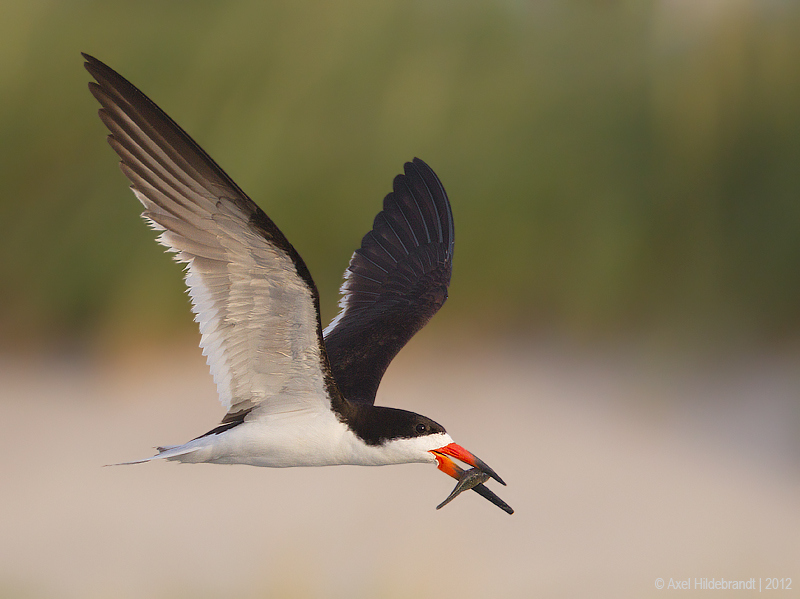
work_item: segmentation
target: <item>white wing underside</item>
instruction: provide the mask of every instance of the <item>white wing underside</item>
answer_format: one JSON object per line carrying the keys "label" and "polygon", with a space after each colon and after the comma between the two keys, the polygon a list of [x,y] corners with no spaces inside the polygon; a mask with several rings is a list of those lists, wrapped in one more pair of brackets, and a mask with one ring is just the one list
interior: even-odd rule
{"label": "white wing underside", "polygon": [[155,229],[163,230],[158,241],[177,253],[176,259],[187,264],[186,282],[201,334],[200,344],[217,387],[220,400],[229,413],[236,413],[263,404],[262,409],[271,413],[323,408],[331,409],[325,398],[317,331],[316,311],[308,288],[297,275],[291,259],[271,246],[219,202],[216,213],[210,214],[195,228],[187,230],[170,215],[153,209],[157,207],[140,191],[133,189],[146,208],[143,215]]}
{"label": "white wing underside", "polygon": [[143,215],[154,228],[161,231],[158,241],[176,253],[176,259],[187,264],[186,281],[202,337],[201,346],[218,389],[220,400],[231,415],[259,406],[258,413],[274,413],[331,410],[325,387],[318,330],[319,320],[312,291],[285,249],[271,242],[250,221],[254,205],[218,173],[218,167],[194,145],[174,123],[178,132],[161,133],[164,122],[148,123],[151,107],[136,105],[137,98],[125,98],[125,90],[92,88],[102,105],[101,118],[112,133],[108,141],[121,157],[121,168],[131,182],[134,193],[145,208]]}

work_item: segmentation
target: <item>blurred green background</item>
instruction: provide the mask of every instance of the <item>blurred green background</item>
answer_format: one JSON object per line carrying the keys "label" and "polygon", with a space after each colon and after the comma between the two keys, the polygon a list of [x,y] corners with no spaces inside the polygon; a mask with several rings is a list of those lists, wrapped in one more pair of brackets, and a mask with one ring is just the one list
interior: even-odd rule
{"label": "blurred green background", "polygon": [[437,171],[453,201],[457,241],[451,299],[434,326],[599,340],[630,336],[714,344],[795,342],[800,326],[800,3],[780,0],[670,1],[387,1],[295,2],[3,2],[0,29],[0,282],[0,340],[14,348],[68,342],[92,344],[196,334],[179,273],[138,217],[139,207],[106,144],[79,52],[94,54],[136,84],[189,132],[271,216],[306,260],[322,294],[324,321],[334,316],[342,271],[405,161],[419,155]]}
{"label": "blurred green background", "polygon": [[[331,2],[87,1],[0,1],[0,420],[0,597],[326,597],[659,597],[655,577],[798,577],[800,514],[800,110],[800,3],[796,0],[347,0]],[[320,288],[324,322],[335,316],[342,273],[405,162],[418,155],[436,170],[452,199],[457,238],[451,296],[445,308],[389,368],[377,402],[422,412],[446,424],[455,439],[488,460],[510,482],[499,494],[518,510],[512,519],[473,496],[434,510],[453,486],[432,468],[336,469],[175,468],[162,464],[127,469],[99,466],[149,456],[149,447],[194,438],[223,417],[202,357],[178,265],[153,240],[100,122],[79,52],[92,53],[138,86],[189,132],[268,213],[302,254]]]}

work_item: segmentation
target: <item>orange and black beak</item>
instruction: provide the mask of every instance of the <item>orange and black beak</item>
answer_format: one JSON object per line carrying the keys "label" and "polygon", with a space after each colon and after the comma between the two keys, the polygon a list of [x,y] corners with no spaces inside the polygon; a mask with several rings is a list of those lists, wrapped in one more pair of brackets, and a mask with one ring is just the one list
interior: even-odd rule
{"label": "orange and black beak", "polygon": [[460,461],[478,469],[505,486],[506,484],[487,464],[459,445],[455,443],[450,444],[432,451],[437,461],[438,467],[441,471],[458,480],[461,476],[463,470],[454,463],[448,456],[452,456]]}
{"label": "orange and black beak", "polygon": [[[437,509],[443,506],[462,490],[467,490],[460,486],[466,483],[465,477],[467,472],[451,460],[449,455],[469,465],[504,485],[507,484],[487,464],[459,445],[452,443],[446,446],[431,451],[436,459],[438,469],[459,481],[453,494],[443,503]],[[467,486],[507,513],[512,515],[515,511],[482,483],[476,485]]]}

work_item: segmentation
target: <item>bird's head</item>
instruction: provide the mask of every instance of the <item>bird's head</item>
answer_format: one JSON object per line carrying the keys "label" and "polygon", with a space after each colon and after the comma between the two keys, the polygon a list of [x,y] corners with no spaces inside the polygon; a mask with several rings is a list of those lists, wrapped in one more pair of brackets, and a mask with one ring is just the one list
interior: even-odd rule
{"label": "bird's head", "polygon": [[[443,426],[429,418],[413,412],[388,407],[357,404],[348,419],[348,424],[356,435],[371,448],[360,462],[376,465],[422,462],[436,464],[438,469],[462,483],[466,473],[478,471],[504,485],[504,481],[486,463],[464,448],[454,442]],[[510,508],[483,485],[472,485],[477,492],[499,507],[511,513]],[[454,459],[471,467],[470,472],[461,468]]]}
{"label": "bird's head", "polygon": [[[463,470],[453,462],[453,458],[485,473],[505,486],[504,481],[483,461],[460,445],[456,444],[446,431],[444,427],[431,419],[416,413],[392,408],[372,406],[366,419],[361,421],[361,430],[359,435],[370,445],[381,445],[384,450],[392,453],[396,462],[435,462],[440,470],[458,480]],[[381,437],[369,438],[369,424],[379,419],[381,425],[374,430],[380,430]]]}

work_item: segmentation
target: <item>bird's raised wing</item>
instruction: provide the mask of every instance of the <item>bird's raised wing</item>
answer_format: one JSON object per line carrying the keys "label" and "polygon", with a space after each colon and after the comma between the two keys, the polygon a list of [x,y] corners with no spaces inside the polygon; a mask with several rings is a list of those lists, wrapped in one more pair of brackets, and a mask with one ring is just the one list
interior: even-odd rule
{"label": "bird's raised wing", "polygon": [[102,106],[98,115],[111,132],[107,140],[121,159],[120,166],[144,208],[143,215],[160,234],[158,240],[176,254],[176,259],[187,264],[186,282],[202,336],[201,345],[217,387],[221,402],[229,410],[222,423],[239,421],[256,406],[275,412],[328,409],[341,410],[343,401],[330,373],[321,333],[318,292],[303,260],[272,221],[178,125],[138,89],[99,60],[84,54],[86,68],[97,82],[88,84],[92,93]]}
{"label": "bird's raised wing", "polygon": [[360,248],[356,250],[344,275],[345,280],[341,288],[340,313],[325,330],[325,341],[334,377],[340,390],[348,400],[373,404],[382,377],[390,362],[411,337],[423,327],[445,302],[451,275],[454,240],[453,216],[445,190],[434,172],[421,160],[417,158],[404,166],[405,175],[395,177],[392,191],[384,200],[383,210],[375,218],[372,230],[364,236]]}

